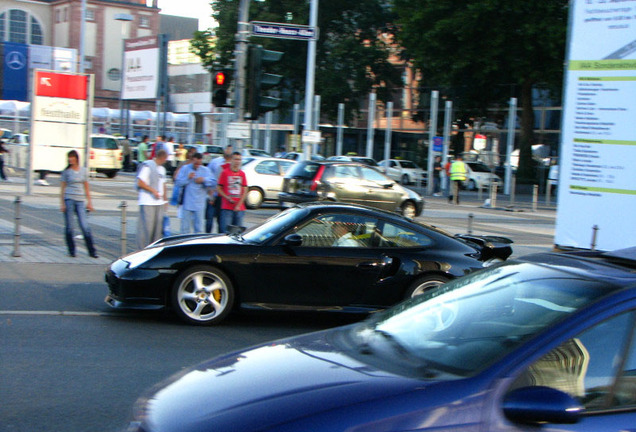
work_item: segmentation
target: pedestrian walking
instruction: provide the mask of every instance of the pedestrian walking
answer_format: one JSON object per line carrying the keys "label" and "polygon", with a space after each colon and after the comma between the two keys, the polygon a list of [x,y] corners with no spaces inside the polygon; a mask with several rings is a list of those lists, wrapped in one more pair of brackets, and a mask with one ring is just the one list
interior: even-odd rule
{"label": "pedestrian walking", "polygon": [[67,153],[68,165],[61,175],[61,191],[60,195],[61,199],[61,210],[64,214],[65,224],[65,237],[69,256],[76,257],[76,249],[74,240],[73,223],[73,213],[75,213],[81,231],[83,235],[89,256],[93,258],[98,258],[89,225],[87,215],[93,210],[88,179],[89,177],[87,169],[79,165],[79,155],[76,150],[72,150]]}
{"label": "pedestrian walking", "polygon": [[140,169],[136,178],[137,189],[139,190],[138,197],[139,213],[137,227],[137,248],[141,249],[162,237],[164,209],[166,202],[166,171],[163,165],[167,159],[167,152],[163,149],[158,151],[153,159],[146,161]]}
{"label": "pedestrian walking", "polygon": [[122,154],[123,158],[123,168],[124,172],[131,172],[131,151],[129,137],[127,134],[121,141]]}
{"label": "pedestrian walking", "polygon": [[441,157],[436,155],[434,159],[433,170],[433,183],[434,187],[433,192],[433,196],[441,196],[441,175],[443,170],[441,162]]}
{"label": "pedestrian walking", "polygon": [[140,164],[148,160],[149,142],[149,137],[146,135],[144,135],[141,142],[140,143],[137,147],[137,159],[139,163]]}
{"label": "pedestrian walking", "polygon": [[202,224],[208,193],[208,188],[216,187],[216,180],[212,175],[209,169],[203,165],[201,153],[195,153],[192,159],[192,163],[187,164],[180,168],[175,183],[175,187],[183,188],[183,194],[181,226],[181,234],[204,232]]}
{"label": "pedestrian walking", "polygon": [[462,155],[458,155],[452,163],[450,167],[450,179],[451,185],[450,194],[448,198],[448,202],[451,203],[459,204],[459,193],[462,183],[466,180],[467,176],[467,169],[465,164],[462,159]]}
{"label": "pedestrian walking", "polygon": [[[217,221],[217,229],[219,233],[223,233],[220,229],[221,223],[221,208],[222,200],[218,195],[216,188],[209,191],[205,217],[206,220],[205,233],[211,233],[213,229],[214,219]],[[221,173],[224,169],[230,166],[230,161],[232,157],[232,146],[228,145],[224,150],[223,155],[212,160],[208,165],[213,177],[218,180]]]}
{"label": "pedestrian walking", "polygon": [[218,180],[217,189],[218,194],[222,200],[221,207],[221,214],[219,231],[227,234],[229,225],[242,226],[244,214],[246,209],[244,203],[247,191],[247,186],[246,175],[241,169],[242,155],[238,152],[233,152],[231,159],[230,166],[224,169],[220,175]]}
{"label": "pedestrian walking", "polygon": [[4,168],[4,155],[9,153],[9,150],[5,147],[5,143],[4,141],[0,141],[0,178],[4,181],[9,181],[5,173]]}

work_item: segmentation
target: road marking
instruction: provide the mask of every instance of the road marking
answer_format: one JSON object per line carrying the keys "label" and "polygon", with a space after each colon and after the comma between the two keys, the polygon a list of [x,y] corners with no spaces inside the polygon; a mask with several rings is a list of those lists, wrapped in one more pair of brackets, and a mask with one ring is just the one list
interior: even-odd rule
{"label": "road marking", "polygon": [[105,312],[93,312],[71,311],[23,311],[17,310],[15,311],[0,311],[0,315],[30,315],[53,316],[112,316],[116,314]]}

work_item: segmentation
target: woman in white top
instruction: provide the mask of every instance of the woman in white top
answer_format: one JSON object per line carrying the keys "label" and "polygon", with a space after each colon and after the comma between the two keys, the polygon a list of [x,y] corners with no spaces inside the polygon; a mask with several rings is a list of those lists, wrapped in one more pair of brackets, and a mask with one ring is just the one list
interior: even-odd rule
{"label": "woman in white top", "polygon": [[61,210],[64,214],[65,218],[65,234],[69,255],[74,258],[76,254],[73,229],[73,212],[77,217],[79,226],[83,234],[88,252],[90,257],[94,258],[98,258],[93,242],[92,234],[88,225],[87,213],[93,210],[88,180],[88,173],[85,167],[80,166],[79,161],[79,156],[76,150],[72,150],[67,153],[68,165],[61,175]]}

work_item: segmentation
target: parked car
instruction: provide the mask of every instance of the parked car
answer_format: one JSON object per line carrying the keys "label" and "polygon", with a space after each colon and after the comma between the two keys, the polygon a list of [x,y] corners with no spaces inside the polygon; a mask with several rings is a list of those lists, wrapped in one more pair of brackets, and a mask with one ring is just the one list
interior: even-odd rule
{"label": "parked car", "polygon": [[246,207],[250,209],[255,209],[260,207],[264,201],[278,201],[278,194],[282,189],[283,178],[288,169],[296,162],[279,158],[266,158],[244,157],[242,168],[246,175],[248,186],[248,190],[245,202]]}
{"label": "parked car", "polygon": [[[109,266],[105,276],[110,290],[105,302],[116,308],[162,308],[170,306],[181,319],[189,323],[203,325],[220,323],[234,307],[269,310],[304,310],[363,313],[388,307],[406,298],[423,293],[447,281],[506,258],[512,253],[509,239],[473,236],[452,236],[431,226],[416,223],[395,214],[365,207],[333,203],[308,203],[284,211],[242,234],[220,235],[191,234],[164,238],[144,249],[118,259]],[[337,242],[344,236],[351,242]]]}
{"label": "parked car", "polygon": [[326,160],[333,161],[349,161],[356,162],[364,164],[371,166],[378,167],[378,163],[372,158],[365,157],[359,156],[350,156],[342,155],[340,156],[332,156],[327,158]]}
{"label": "parked car", "polygon": [[391,211],[400,212],[406,216],[412,218],[422,214],[424,202],[421,196],[415,192],[400,186],[394,181],[375,169],[365,165],[353,162],[321,161],[303,161],[293,166],[285,176],[282,191],[278,196],[282,206],[288,206],[297,203],[320,200],[326,200],[346,202],[365,205]]}
{"label": "parked car", "polygon": [[469,190],[473,190],[487,188],[493,183],[501,184],[501,179],[498,175],[494,174],[488,166],[479,162],[466,162],[467,170],[467,178],[464,183],[464,187]]}
{"label": "parked car", "polygon": [[117,138],[115,136],[100,134],[93,134],[91,137],[91,147],[89,151],[89,168],[99,173],[103,173],[109,178],[114,178],[122,168],[123,160],[122,152],[119,147]]}
{"label": "parked car", "polygon": [[215,158],[223,155],[223,147],[216,145],[212,145],[196,144],[194,146],[197,152],[201,153],[203,157],[203,164],[207,166],[211,160]]}
{"label": "parked car", "polygon": [[[304,157],[303,153],[295,152],[287,152],[283,157],[283,158],[292,160],[297,161],[301,161]],[[322,156],[317,154],[312,154],[311,156],[311,160],[316,161],[321,161],[326,159]]]}
{"label": "parked car", "polygon": [[251,148],[244,148],[242,152],[243,157],[271,157],[273,156],[264,150]]}
{"label": "parked car", "polygon": [[[571,254],[542,253],[511,261],[466,276],[355,324],[263,344],[219,357],[174,375],[145,394],[135,406],[135,418],[128,430],[138,432],[319,431],[494,431],[501,432],[544,431],[596,432],[601,431],[631,431],[636,423],[636,248],[624,253],[583,252]],[[196,413],[190,409],[193,399],[198,403]]]}
{"label": "parked car", "polygon": [[388,177],[405,185],[417,182],[418,180],[425,184],[427,177],[425,171],[413,162],[408,160],[396,159],[391,159],[387,160],[384,160],[378,163],[383,172],[387,169],[386,173]]}

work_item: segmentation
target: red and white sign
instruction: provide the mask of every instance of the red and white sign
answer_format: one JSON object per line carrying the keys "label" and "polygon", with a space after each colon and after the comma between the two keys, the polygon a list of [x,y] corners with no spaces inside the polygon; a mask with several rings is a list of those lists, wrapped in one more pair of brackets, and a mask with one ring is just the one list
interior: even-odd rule
{"label": "red and white sign", "polygon": [[84,75],[69,74],[41,71],[35,71],[35,96],[41,96],[71,99],[86,100],[88,97],[88,77]]}

